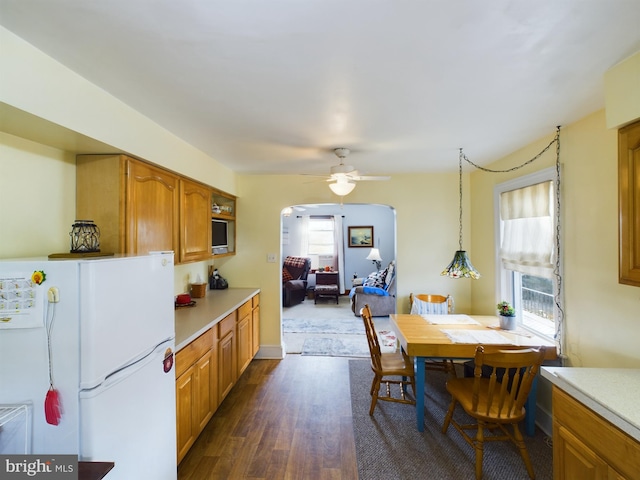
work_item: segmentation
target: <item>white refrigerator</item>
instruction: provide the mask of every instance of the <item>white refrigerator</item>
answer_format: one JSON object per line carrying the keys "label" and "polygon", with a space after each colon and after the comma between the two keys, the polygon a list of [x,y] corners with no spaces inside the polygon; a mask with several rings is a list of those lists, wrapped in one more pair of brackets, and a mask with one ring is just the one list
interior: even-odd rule
{"label": "white refrigerator", "polygon": [[[0,454],[78,454],[79,460],[116,462],[107,478],[115,480],[146,479],[175,480],[177,476],[176,449],[175,372],[173,368],[174,341],[173,252],[143,256],[116,256],[77,260],[22,259],[0,261],[0,414],[17,409],[27,413],[24,426],[20,414],[0,431]],[[51,414],[51,401],[48,405],[50,416],[45,415],[45,398],[50,388],[56,391],[60,412]]]}

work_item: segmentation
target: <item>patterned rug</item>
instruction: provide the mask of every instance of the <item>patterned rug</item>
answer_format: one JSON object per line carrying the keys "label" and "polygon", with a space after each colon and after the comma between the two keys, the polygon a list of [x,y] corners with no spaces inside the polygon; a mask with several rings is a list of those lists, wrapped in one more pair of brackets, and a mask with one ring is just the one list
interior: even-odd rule
{"label": "patterned rug", "polygon": [[[306,300],[300,304],[282,309],[282,325],[283,339],[287,354],[317,355],[326,356],[369,357],[363,321],[351,312],[348,296],[342,296],[338,306],[331,302],[314,304],[312,300]],[[376,330],[390,330],[390,323],[388,317],[375,317]]]}
{"label": "patterned rug", "polygon": [[354,316],[348,319],[340,318],[283,318],[282,322],[283,328],[283,332],[288,333],[311,333],[315,334],[319,333],[326,334],[356,334],[365,335],[363,320],[359,317]]}
{"label": "patterned rug", "polygon": [[369,357],[368,345],[366,339],[366,335],[359,335],[332,337],[327,337],[315,336],[306,338],[302,347],[301,355],[326,356],[366,357]]}

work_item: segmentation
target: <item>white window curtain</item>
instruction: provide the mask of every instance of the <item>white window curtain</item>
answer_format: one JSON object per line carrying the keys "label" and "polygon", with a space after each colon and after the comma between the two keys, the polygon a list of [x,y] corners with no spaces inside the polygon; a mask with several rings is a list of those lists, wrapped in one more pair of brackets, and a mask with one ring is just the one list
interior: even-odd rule
{"label": "white window curtain", "polygon": [[345,274],[344,251],[343,223],[343,219],[341,215],[334,215],[334,237],[335,251],[337,258],[337,264],[339,279],[339,290],[341,294],[345,294],[345,279],[344,274]]}
{"label": "white window curtain", "polygon": [[552,278],[555,259],[555,247],[553,231],[554,227],[554,220],[553,183],[549,181],[501,193],[500,197],[500,213],[503,227],[500,253],[504,268],[525,274],[548,278]]}
{"label": "white window curtain", "polygon": [[300,226],[300,246],[299,250],[301,256],[306,256],[309,248],[309,234],[308,230],[309,224],[309,215],[302,215],[300,218],[301,223]]}

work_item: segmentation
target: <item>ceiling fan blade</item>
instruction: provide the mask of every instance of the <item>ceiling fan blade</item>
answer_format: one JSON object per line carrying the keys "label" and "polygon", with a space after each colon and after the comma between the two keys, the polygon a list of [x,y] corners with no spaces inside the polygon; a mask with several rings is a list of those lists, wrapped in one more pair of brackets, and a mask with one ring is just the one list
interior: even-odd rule
{"label": "ceiling fan blade", "polygon": [[391,179],[391,177],[389,176],[361,176],[357,178],[357,180],[362,181],[386,181]]}

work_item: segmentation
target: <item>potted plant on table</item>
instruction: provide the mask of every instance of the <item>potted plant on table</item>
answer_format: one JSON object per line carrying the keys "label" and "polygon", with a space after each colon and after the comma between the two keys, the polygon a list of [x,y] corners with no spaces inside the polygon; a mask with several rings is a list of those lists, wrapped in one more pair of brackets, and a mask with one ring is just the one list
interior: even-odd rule
{"label": "potted plant on table", "polygon": [[512,330],[516,329],[516,315],[515,310],[507,301],[503,301],[499,303],[498,302],[497,307],[498,313],[500,317],[500,328],[506,330]]}

